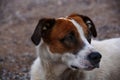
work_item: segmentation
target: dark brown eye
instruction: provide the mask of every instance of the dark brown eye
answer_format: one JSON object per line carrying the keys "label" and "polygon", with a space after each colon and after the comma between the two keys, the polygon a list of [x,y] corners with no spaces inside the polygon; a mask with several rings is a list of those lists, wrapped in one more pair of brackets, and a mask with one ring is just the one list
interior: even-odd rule
{"label": "dark brown eye", "polygon": [[72,32],[69,33],[69,34],[64,37],[64,38],[60,40],[63,44],[69,47],[71,47],[75,45],[76,43],[77,45],[77,40],[75,34]]}

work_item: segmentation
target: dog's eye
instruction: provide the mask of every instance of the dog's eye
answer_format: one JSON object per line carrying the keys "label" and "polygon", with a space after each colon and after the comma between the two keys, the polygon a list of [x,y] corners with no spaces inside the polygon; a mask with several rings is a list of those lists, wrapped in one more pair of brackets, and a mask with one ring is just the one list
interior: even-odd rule
{"label": "dog's eye", "polygon": [[72,32],[70,33],[63,38],[59,40],[62,42],[69,41],[70,42],[74,41],[74,34]]}
{"label": "dog's eye", "polygon": [[69,33],[69,34],[64,37],[65,38],[60,39],[61,42],[67,46],[70,47],[76,44],[77,42],[77,40],[74,33],[72,32]]}

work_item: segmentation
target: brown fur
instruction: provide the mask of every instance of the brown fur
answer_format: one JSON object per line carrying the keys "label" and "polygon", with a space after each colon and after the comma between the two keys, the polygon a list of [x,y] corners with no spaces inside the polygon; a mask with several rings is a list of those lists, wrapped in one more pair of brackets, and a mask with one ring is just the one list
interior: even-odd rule
{"label": "brown fur", "polygon": [[[79,58],[83,58],[87,60],[87,56],[79,57],[80,56],[75,53],[77,53],[81,50],[82,50],[85,45],[83,38],[83,36],[81,40],[81,35],[86,37],[86,41],[87,39],[90,44],[91,38],[91,36],[96,37],[96,31],[92,22],[88,17],[83,16],[75,14],[71,15],[66,18],[60,18],[56,19],[48,18],[50,19],[45,18],[41,19],[38,24],[32,37],[33,38],[31,38],[34,44],[37,45],[40,43],[41,38],[42,38],[43,42],[41,42],[40,46],[37,47],[37,53],[40,55],[36,60],[32,67],[31,74],[32,72],[32,76],[31,80],[52,80],[85,80],[86,76],[85,74],[84,76],[84,71],[82,70],[71,70],[73,69],[69,66],[72,66],[72,64],[68,65],[70,64],[68,63],[70,59],[72,60],[76,58],[78,56]],[[73,20],[79,24],[82,27],[83,33],[82,35],[79,31],[78,29],[77,31],[78,26],[75,26],[74,22],[72,22]],[[76,55],[75,57],[71,56],[71,52],[72,53]],[[88,23],[85,21],[89,21],[90,23],[86,24]],[[62,54],[56,56],[55,54]],[[85,60],[84,59],[81,63],[83,62],[83,64]],[[75,66],[73,65],[73,68],[77,67]],[[41,62],[39,59],[40,56]],[[69,53],[68,54],[68,55],[65,54]],[[40,53],[39,51],[40,48]],[[38,70],[41,69],[40,71]],[[51,54],[52,52],[52,56]],[[87,53],[86,55],[88,55]],[[79,60],[78,58],[77,60]],[[72,57],[69,57],[70,56]],[[74,61],[73,62],[74,64]],[[79,64],[79,61],[78,62]],[[72,69],[69,69],[70,68]]]}
{"label": "brown fur", "polygon": [[[77,52],[75,51],[81,48],[82,48],[83,44],[82,40],[80,38],[76,28],[75,27],[69,20],[59,19],[56,21],[56,23],[52,29],[50,33],[51,34],[46,35],[46,39],[45,37],[44,40],[48,45],[50,47],[50,51],[53,53],[57,53],[62,54],[66,52],[73,52],[71,53]],[[68,43],[67,42],[68,46],[67,48],[60,40],[62,39],[70,33],[71,32],[73,32],[77,41],[75,42],[77,43]]]}

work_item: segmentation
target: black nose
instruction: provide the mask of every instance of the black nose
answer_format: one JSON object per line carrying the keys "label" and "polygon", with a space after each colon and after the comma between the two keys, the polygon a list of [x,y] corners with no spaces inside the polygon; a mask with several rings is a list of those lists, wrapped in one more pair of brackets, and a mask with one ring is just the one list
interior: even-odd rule
{"label": "black nose", "polygon": [[99,52],[93,52],[88,55],[88,59],[90,60],[91,64],[95,65],[99,63],[102,56]]}

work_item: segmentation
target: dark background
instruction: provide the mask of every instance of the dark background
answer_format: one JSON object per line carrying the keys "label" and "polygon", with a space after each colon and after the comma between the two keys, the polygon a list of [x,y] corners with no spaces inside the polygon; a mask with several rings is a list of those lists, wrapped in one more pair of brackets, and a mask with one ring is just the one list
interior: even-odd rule
{"label": "dark background", "polygon": [[95,39],[103,40],[101,39],[106,39],[116,37],[120,37],[120,0],[0,0],[0,80],[29,80],[29,74],[30,66],[35,58],[36,56],[35,51],[35,47],[31,41],[30,38],[37,24],[39,19],[45,17],[52,17],[59,18],[57,17],[67,16],[72,13],[77,13],[89,16],[93,21],[95,23],[98,34],[98,37]]}

